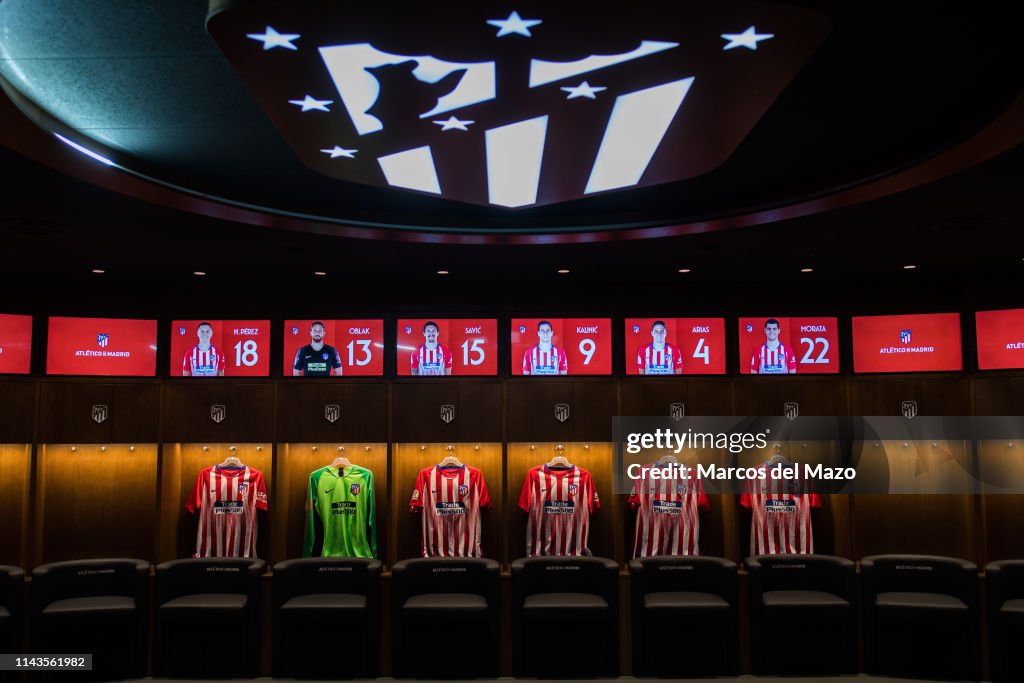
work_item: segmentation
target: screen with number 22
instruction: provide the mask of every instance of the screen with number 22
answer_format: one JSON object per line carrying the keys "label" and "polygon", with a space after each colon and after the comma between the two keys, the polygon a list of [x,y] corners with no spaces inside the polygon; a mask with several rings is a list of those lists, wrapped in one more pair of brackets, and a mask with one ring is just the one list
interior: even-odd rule
{"label": "screen with number 22", "polygon": [[839,372],[839,356],[837,318],[833,317],[765,317],[739,319],[739,366],[741,374],[835,374]]}
{"label": "screen with number 22", "polygon": [[612,367],[612,349],[611,320],[606,318],[532,318],[511,320],[511,370],[513,375],[610,375]]}
{"label": "screen with number 22", "polygon": [[[383,319],[341,320],[312,319],[307,320],[285,320],[284,325],[284,345],[283,372],[285,376],[383,376]],[[323,372],[308,372],[309,363],[298,358],[298,353],[314,343],[324,345],[319,351],[323,356]],[[329,357],[328,346],[337,352],[336,360]],[[313,339],[314,333],[323,335],[319,343]],[[318,329],[313,329],[314,323],[319,323]]]}
{"label": "screen with number 22", "polygon": [[170,377],[205,377],[236,376],[265,377],[269,375],[270,325],[268,320],[204,320],[172,320],[170,344]]}

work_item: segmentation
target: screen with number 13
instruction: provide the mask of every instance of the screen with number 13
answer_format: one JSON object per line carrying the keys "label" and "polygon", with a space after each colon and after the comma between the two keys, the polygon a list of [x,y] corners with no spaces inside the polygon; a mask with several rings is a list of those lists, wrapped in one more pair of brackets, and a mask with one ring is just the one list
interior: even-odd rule
{"label": "screen with number 13", "polygon": [[[324,373],[317,376],[383,376],[383,319],[344,320],[308,319],[308,320],[284,320],[284,343],[283,372],[284,376],[307,375],[302,361],[296,359],[298,352],[310,344],[322,356]],[[330,357],[327,346],[337,351],[337,357]],[[340,360],[340,367],[334,366]]]}

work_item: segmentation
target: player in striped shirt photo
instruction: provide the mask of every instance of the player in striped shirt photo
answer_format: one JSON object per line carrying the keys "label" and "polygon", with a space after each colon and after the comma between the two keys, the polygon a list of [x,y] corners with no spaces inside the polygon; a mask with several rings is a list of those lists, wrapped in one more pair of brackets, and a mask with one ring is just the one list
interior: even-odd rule
{"label": "player in striped shirt photo", "polygon": [[563,350],[553,345],[552,341],[553,333],[553,328],[550,322],[542,319],[538,324],[537,332],[538,336],[538,344],[525,350],[523,361],[523,375],[568,375],[567,358]]}
{"label": "player in striped shirt photo", "polygon": [[450,350],[439,342],[440,329],[437,323],[433,321],[427,321],[423,327],[424,343],[410,354],[411,375],[424,376],[447,376],[452,374],[453,358]]}
{"label": "player in striped shirt photo", "polygon": [[201,376],[214,377],[225,376],[225,356],[212,344],[213,330],[211,323],[203,321],[197,327],[196,334],[198,340],[197,344],[185,353],[182,365],[182,376]]}
{"label": "player in striped shirt photo", "polygon": [[766,321],[764,329],[766,338],[766,342],[757,349],[751,359],[750,374],[795,374],[797,370],[795,354],[779,340],[780,326],[778,319],[771,318]]}
{"label": "player in striped shirt photo", "polygon": [[652,342],[640,347],[637,352],[637,363],[638,373],[642,375],[671,375],[683,373],[683,361],[681,349],[667,342],[667,327],[664,321],[658,320],[652,324],[651,329]]}

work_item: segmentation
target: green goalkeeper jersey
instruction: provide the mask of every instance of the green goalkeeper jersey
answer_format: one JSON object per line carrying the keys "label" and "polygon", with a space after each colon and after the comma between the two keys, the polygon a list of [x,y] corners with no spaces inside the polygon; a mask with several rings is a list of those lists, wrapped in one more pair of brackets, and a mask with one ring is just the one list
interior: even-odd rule
{"label": "green goalkeeper jersey", "polygon": [[308,519],[302,556],[310,557],[314,549],[318,519],[323,526],[323,542],[322,557],[350,557],[373,558],[377,557],[373,472],[367,469],[355,465],[345,468],[327,466],[310,473],[307,507]]}

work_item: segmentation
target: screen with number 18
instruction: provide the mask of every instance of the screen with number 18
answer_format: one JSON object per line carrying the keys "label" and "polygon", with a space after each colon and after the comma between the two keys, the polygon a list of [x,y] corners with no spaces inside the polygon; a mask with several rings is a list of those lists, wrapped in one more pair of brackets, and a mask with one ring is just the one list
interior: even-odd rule
{"label": "screen with number 18", "polygon": [[397,372],[398,376],[497,375],[497,319],[433,319],[401,319],[397,321]]}
{"label": "screen with number 18", "polygon": [[285,376],[323,377],[334,376],[383,376],[383,319],[341,320],[312,319],[307,320],[286,320],[284,324],[284,345],[283,372]]}
{"label": "screen with number 18", "polygon": [[532,318],[511,320],[512,375],[550,376],[565,375],[610,375],[612,368],[612,349],[611,320],[606,318]]}
{"label": "screen with number 18", "polygon": [[170,377],[200,377],[242,376],[263,377],[269,376],[270,324],[269,320],[173,320],[171,327],[170,352]]}
{"label": "screen with number 18", "polygon": [[775,375],[798,374],[835,374],[839,372],[839,355],[837,317],[777,317],[765,316],[754,318],[739,318],[739,366],[741,374]]}

